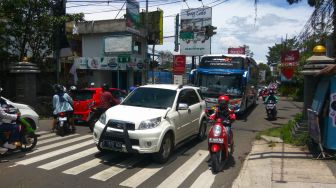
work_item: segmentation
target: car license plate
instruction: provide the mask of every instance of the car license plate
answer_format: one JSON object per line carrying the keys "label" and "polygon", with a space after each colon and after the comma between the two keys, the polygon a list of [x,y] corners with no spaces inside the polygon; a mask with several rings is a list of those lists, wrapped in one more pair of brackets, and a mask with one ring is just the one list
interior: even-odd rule
{"label": "car license plate", "polygon": [[59,117],[59,121],[66,121],[67,119],[67,117]]}
{"label": "car license plate", "polygon": [[112,141],[106,140],[104,141],[103,142],[103,146],[109,148],[113,150],[121,151],[122,149],[122,142]]}
{"label": "car license plate", "polygon": [[224,143],[224,139],[222,138],[209,138],[209,143],[220,143],[220,144]]}

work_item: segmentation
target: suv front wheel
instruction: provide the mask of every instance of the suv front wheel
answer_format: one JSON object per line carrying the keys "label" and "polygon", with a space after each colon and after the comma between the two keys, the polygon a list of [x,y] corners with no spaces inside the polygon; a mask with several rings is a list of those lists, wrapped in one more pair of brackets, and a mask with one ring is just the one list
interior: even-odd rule
{"label": "suv front wheel", "polygon": [[160,149],[158,153],[154,154],[154,161],[158,163],[162,164],[168,161],[169,158],[172,152],[173,148],[173,142],[171,133],[167,133],[164,137],[161,144]]}

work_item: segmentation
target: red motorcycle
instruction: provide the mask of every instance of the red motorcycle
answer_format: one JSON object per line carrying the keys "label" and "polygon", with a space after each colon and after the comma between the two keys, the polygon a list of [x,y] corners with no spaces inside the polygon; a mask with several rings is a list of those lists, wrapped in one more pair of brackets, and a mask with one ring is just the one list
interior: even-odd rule
{"label": "red motorcycle", "polygon": [[[223,166],[228,160],[232,154],[233,152],[233,134],[231,130],[231,127],[232,123],[236,118],[235,114],[231,113],[227,119],[216,118],[215,114],[210,115],[209,118],[211,125],[212,123],[208,136],[208,149],[210,154],[211,166],[212,173],[216,173],[220,171]],[[225,127],[229,127],[229,132],[227,132],[227,128]],[[227,135],[230,134],[230,137]]]}

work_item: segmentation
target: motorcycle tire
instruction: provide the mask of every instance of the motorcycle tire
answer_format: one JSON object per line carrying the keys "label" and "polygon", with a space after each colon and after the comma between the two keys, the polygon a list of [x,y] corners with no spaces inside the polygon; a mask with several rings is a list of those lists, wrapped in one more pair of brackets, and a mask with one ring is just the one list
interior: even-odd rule
{"label": "motorcycle tire", "polygon": [[211,170],[213,174],[215,174],[219,172],[220,170],[221,163],[222,159],[221,158],[222,152],[220,151],[221,152],[211,153],[210,159],[211,157]]}
{"label": "motorcycle tire", "polygon": [[36,146],[37,142],[37,135],[33,134],[26,134],[26,133],[22,135],[20,139],[21,145],[22,143],[20,150],[21,148],[21,151],[25,152],[30,151]]}
{"label": "motorcycle tire", "polygon": [[64,126],[65,128],[64,124],[63,127],[61,127],[58,125],[57,124],[56,133],[56,134],[60,136],[64,136],[65,134],[65,129]]}

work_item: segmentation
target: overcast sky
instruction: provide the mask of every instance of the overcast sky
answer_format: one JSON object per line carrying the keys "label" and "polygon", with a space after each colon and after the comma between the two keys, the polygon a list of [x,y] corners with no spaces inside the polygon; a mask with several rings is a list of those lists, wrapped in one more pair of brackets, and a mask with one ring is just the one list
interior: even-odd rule
{"label": "overcast sky", "polygon": [[[257,13],[257,18],[255,13],[254,0],[230,0],[223,2],[226,0],[203,0],[204,5],[214,6],[212,10],[212,25],[217,27],[217,33],[212,39],[212,53],[227,53],[227,47],[237,47],[241,45],[248,45],[254,54],[255,61],[266,63],[266,56],[268,51],[268,47],[272,46],[276,43],[279,43],[287,37],[289,38],[298,35],[309,18],[313,11],[313,8],[308,6],[305,0],[298,4],[292,5],[288,5],[286,0],[258,0]],[[197,0],[187,0],[188,5],[182,1],[172,0],[149,0],[149,10],[152,11],[158,8],[162,9],[164,13],[164,36],[170,36],[174,35],[175,16],[181,9],[194,8],[199,8],[203,4]],[[67,7],[67,13],[74,13],[83,12],[92,14],[85,14],[85,20],[99,20],[114,19],[123,3],[93,3],[77,3],[68,0]],[[174,38],[169,38],[164,40],[164,44],[156,47],[157,50],[165,50],[174,51]],[[145,0],[138,0],[140,3],[140,9],[145,9]],[[123,9],[117,17],[120,18],[126,13]]]}

